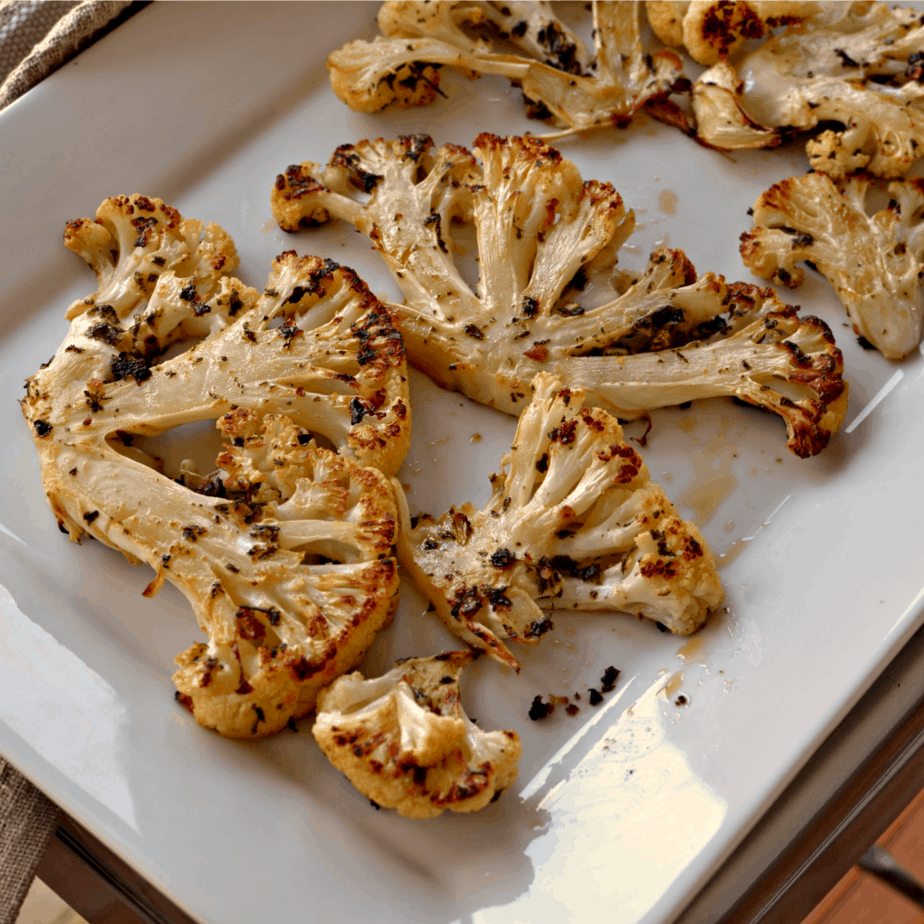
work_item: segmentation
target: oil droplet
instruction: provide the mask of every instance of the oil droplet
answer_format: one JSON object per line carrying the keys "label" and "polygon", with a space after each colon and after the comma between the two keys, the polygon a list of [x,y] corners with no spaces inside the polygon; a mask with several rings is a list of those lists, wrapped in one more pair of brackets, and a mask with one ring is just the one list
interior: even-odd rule
{"label": "oil droplet", "polygon": [[684,671],[678,671],[671,675],[661,692],[669,699],[673,698],[682,686],[684,675]]}
{"label": "oil droplet", "polygon": [[696,425],[695,417],[686,417],[679,420],[678,427],[685,432],[688,433],[692,432]]}
{"label": "oil droplet", "polygon": [[731,563],[744,549],[748,543],[746,539],[738,539],[722,554],[718,556],[717,566],[721,568]]}
{"label": "oil droplet", "polygon": [[668,215],[675,214],[677,202],[677,196],[672,190],[663,190],[660,195],[659,200],[659,207],[661,211]]}
{"label": "oil droplet", "polygon": [[660,477],[661,481],[667,484],[672,484],[674,479],[673,480],[673,475],[669,472],[663,472]]}
{"label": "oil droplet", "polygon": [[657,249],[666,248],[670,246],[670,237],[669,233],[665,232],[662,238],[655,242],[654,247]]}
{"label": "oil droplet", "polygon": [[437,440],[431,441],[427,443],[428,446],[433,447],[445,444],[449,438],[449,434]]}
{"label": "oil droplet", "polygon": [[701,638],[697,637],[693,637],[677,651],[677,657],[682,658],[686,663],[691,664],[695,663],[704,664],[706,663],[705,655],[703,649],[703,642]]}
{"label": "oil droplet", "polygon": [[724,475],[710,480],[701,484],[694,483],[693,487],[680,498],[680,502],[694,510],[696,524],[700,525],[709,520],[719,506],[731,493],[737,485],[737,479],[730,475]]}
{"label": "oil droplet", "polygon": [[262,226],[262,233],[268,233],[274,230],[277,226],[275,219],[271,218]]}
{"label": "oil droplet", "polygon": [[736,527],[735,521],[729,520],[724,527],[724,532],[730,532]]}
{"label": "oil droplet", "polygon": [[470,442],[473,443],[477,443],[481,441],[482,437],[480,433],[476,433],[472,435]]}

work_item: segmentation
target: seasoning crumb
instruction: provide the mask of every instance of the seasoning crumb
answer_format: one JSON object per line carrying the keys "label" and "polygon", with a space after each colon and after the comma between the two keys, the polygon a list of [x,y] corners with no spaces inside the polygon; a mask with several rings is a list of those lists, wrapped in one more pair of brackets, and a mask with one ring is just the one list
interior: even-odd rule
{"label": "seasoning crumb", "polygon": [[573,704],[569,704],[566,708],[566,711],[569,716],[575,716],[579,711],[579,707]]}
{"label": "seasoning crumb", "polygon": [[598,705],[603,702],[604,697],[602,695],[598,690],[592,688],[588,690],[589,698],[590,705],[594,706]]}
{"label": "seasoning crumb", "polygon": [[604,673],[600,680],[602,687],[602,692],[605,693],[611,692],[615,688],[616,682],[620,674],[619,670],[612,666],[606,668]]}
{"label": "seasoning crumb", "polygon": [[481,441],[482,437],[480,433],[476,433],[472,435],[471,439],[471,443],[477,443]]}
{"label": "seasoning crumb", "polygon": [[371,806],[377,810],[381,810],[381,806],[373,800],[369,800]]}
{"label": "seasoning crumb", "polygon": [[688,698],[685,695],[681,694],[674,700],[674,705],[679,706],[687,705],[689,702]]}
{"label": "seasoning crumb", "polygon": [[542,702],[542,697],[538,694],[532,702],[528,714],[529,718],[534,721],[544,719],[554,711],[554,705],[550,703],[547,704]]}

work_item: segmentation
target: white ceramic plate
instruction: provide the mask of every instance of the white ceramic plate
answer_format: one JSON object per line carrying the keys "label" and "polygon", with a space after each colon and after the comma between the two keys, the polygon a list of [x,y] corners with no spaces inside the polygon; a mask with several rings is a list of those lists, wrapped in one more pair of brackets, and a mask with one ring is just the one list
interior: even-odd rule
{"label": "white ceramic plate", "polygon": [[[924,502],[917,475],[924,446],[922,357],[916,353],[899,367],[859,348],[828,285],[815,277],[789,299],[829,321],[845,354],[852,393],[847,425],[820,457],[800,461],[786,450],[780,421],[720,400],[657,414],[645,459],[685,514],[697,520],[722,562],[728,607],[690,644],[623,617],[565,616],[539,646],[523,651],[519,678],[483,658],[468,671],[466,706],[484,727],[516,728],[525,742],[518,784],[482,813],[419,823],[374,810],[321,758],[307,727],[253,744],[229,741],[202,730],[173,702],[172,658],[198,636],[182,598],[167,586],[153,602],[139,596],[150,577],[98,543],[69,546],[44,503],[33,445],[15,403],[23,379],[54,351],[66,331],[65,306],[95,289],[92,273],[60,244],[64,220],[90,215],[109,194],[144,192],[227,229],[238,243],[243,280],[261,286],[273,256],[289,247],[346,262],[385,295],[398,295],[367,241],[344,227],[285,237],[271,223],[268,195],[275,175],[292,162],[327,159],[337,145],[373,136],[428,130],[437,142],[471,143],[478,132],[543,130],[525,119],[517,91],[491,78],[474,85],[447,75],[447,97],[430,109],[363,116],[341,107],[327,87],[325,54],[357,34],[371,35],[375,4],[154,4],[0,115],[0,181],[4,218],[0,234],[0,360],[7,398],[0,407],[6,489],[0,524],[0,750],[61,804],[196,916],[221,924],[262,920],[324,920],[530,922],[585,920],[599,910],[618,923],[669,921],[712,873],[921,622],[920,526]],[[700,148],[673,130],[642,118],[630,129],[562,143],[585,176],[612,181],[640,219],[623,262],[638,269],[657,243],[683,247],[698,268],[749,281],[736,252],[749,205],[770,183],[808,168],[800,146],[727,158]],[[413,376],[414,444],[401,477],[410,487],[411,508],[441,511],[454,502],[487,499],[488,480],[514,430],[514,421]],[[409,586],[394,626],[377,640],[365,666],[377,672],[399,656],[431,653],[454,644]],[[534,695],[579,693],[581,712],[532,723],[526,715]],[[618,688],[596,709],[585,698],[609,664],[622,670]]]}

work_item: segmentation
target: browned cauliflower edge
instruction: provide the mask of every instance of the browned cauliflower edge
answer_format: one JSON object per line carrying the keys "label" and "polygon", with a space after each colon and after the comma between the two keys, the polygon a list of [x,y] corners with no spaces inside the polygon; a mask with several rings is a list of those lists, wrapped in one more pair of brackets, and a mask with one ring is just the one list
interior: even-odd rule
{"label": "browned cauliflower edge", "polygon": [[442,622],[459,638],[519,671],[519,664],[504,642],[508,639],[533,644],[552,627],[550,612],[565,609],[598,610],[627,613],[654,620],[682,636],[697,631],[725,597],[712,553],[696,527],[681,519],[661,488],[652,482],[640,455],[624,441],[619,423],[605,411],[584,407],[584,390],[564,388],[556,378],[540,373],[533,382],[534,398],[521,415],[511,452],[502,459],[503,473],[491,476],[493,491],[489,503],[480,511],[468,503],[452,508],[438,519],[424,514],[411,519],[402,493],[397,490],[401,519],[398,547],[399,561],[429,598]]}
{"label": "browned cauliflower edge", "polygon": [[[395,609],[399,584],[392,552],[396,526],[395,501],[386,475],[364,463],[378,463],[389,475],[401,465],[410,438],[407,378],[402,342],[389,314],[351,270],[317,258],[284,254],[276,260],[263,295],[226,275],[237,261],[232,241],[219,227],[185,219],[158,199],[134,195],[106,200],[96,219],[69,223],[65,241],[97,270],[100,291],[70,307],[71,330],[54,357],[29,379],[22,409],[38,450],[44,490],[62,531],[78,542],[85,533],[156,569],[147,597],[169,579],[185,594],[210,642],[181,655],[177,694],[202,723],[234,736],[266,734],[311,709],[318,688],[354,665]],[[215,419],[229,441],[209,476],[183,468],[175,479],[143,447],[143,440],[184,424]],[[330,441],[342,454],[317,447],[315,435]],[[166,348],[190,347],[168,359]]]}
{"label": "browned cauliflower edge", "polygon": [[801,284],[805,273],[798,264],[809,261],[830,282],[847,311],[855,331],[889,359],[902,360],[919,345],[924,317],[921,277],[924,272],[924,181],[916,178],[888,183],[889,205],[870,216],[867,204],[877,187],[873,178],[863,172],[838,181],[823,174],[812,173],[782,181],[761,194],[753,209],[754,228],[742,234],[740,250],[745,265],[758,276],[793,288]]}
{"label": "browned cauliflower edge", "polygon": [[367,679],[359,671],[343,676],[320,693],[313,734],[323,752],[359,792],[379,806],[396,809],[400,815],[413,818],[433,818],[448,809],[455,812],[470,812],[482,809],[515,781],[522,747],[515,731],[483,731],[468,718],[460,703],[459,675],[475,654],[470,651],[454,651],[431,657],[398,661],[392,670],[380,677]]}
{"label": "browned cauliflower edge", "polygon": [[[634,229],[634,217],[611,184],[582,179],[575,165],[539,139],[481,134],[472,152],[453,144],[435,149],[428,135],[403,136],[394,141],[365,141],[338,148],[327,168],[311,163],[290,166],[277,180],[271,196],[274,217],[287,232],[334,217],[346,220],[368,236],[388,265],[404,295],[404,304],[396,307],[410,360],[441,385],[514,415],[526,402],[532,378],[541,371],[559,376],[565,386],[585,388],[589,400],[625,420],[699,398],[730,395],[761,407],[785,419],[790,449],[804,458],[821,450],[844,419],[847,399],[841,356],[824,322],[799,316],[767,290],[698,273],[681,250],[657,251],[640,277],[614,273],[619,249]],[[454,256],[460,224],[474,225],[480,278],[474,290],[465,282]]]}

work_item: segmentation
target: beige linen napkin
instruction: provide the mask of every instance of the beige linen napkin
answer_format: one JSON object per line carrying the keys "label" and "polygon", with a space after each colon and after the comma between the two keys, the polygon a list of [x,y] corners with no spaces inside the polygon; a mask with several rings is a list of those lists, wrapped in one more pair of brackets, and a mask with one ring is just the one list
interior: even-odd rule
{"label": "beige linen napkin", "polygon": [[58,815],[58,808],[10,765],[0,758],[0,924],[14,924],[19,910],[34,877],[34,872],[55,829]]}
{"label": "beige linen napkin", "polygon": [[12,102],[143,5],[126,0],[32,0],[0,0],[0,110]]}
{"label": "beige linen napkin", "polygon": [[[4,108],[103,35],[146,4],[127,0],[0,0],[0,109]],[[13,767],[0,757],[0,924],[15,924],[19,910],[33,880],[34,873],[57,824],[59,809]]]}

